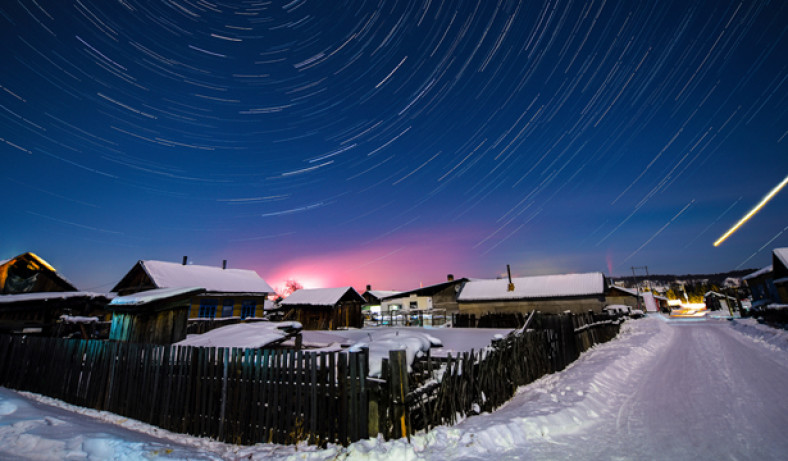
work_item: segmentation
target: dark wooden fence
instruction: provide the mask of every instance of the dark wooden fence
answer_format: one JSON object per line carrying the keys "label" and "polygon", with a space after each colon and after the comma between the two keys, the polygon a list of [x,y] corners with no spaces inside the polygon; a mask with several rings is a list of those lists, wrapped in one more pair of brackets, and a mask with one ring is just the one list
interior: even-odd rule
{"label": "dark wooden fence", "polygon": [[311,353],[307,351],[209,348],[142,345],[102,341],[12,336],[0,336],[0,385],[47,395],[73,404],[119,414],[174,431],[239,444],[268,442],[288,444],[306,440],[313,444],[348,443],[380,434],[387,439],[404,437],[439,425],[456,423],[457,417],[495,410],[512,397],[518,387],[532,382],[543,375],[562,370],[592,345],[610,340],[618,333],[619,319],[594,315],[533,315],[515,319],[521,327],[505,338],[495,341],[491,347],[447,358],[425,357],[414,363],[409,373],[404,350],[392,351],[383,365],[381,378],[368,378],[369,352]]}
{"label": "dark wooden fence", "polygon": [[367,383],[368,352],[315,353],[277,350],[206,348],[143,345],[90,340],[75,340],[0,335],[0,386],[44,394],[73,404],[112,412],[177,432],[212,438],[230,443],[249,444],[260,442],[293,443],[304,440],[322,445],[328,442],[347,444],[368,437],[368,392]]}
{"label": "dark wooden fence", "polygon": [[[420,430],[428,430],[436,426],[456,423],[458,417],[491,411],[501,406],[513,396],[518,387],[532,382],[544,375],[562,370],[579,357],[581,353],[596,344],[608,341],[618,334],[621,319],[614,317],[583,314],[579,315],[536,315],[527,322],[518,318],[518,323],[527,325],[503,339],[496,341],[491,348],[480,351],[472,351],[442,359],[428,356],[416,363],[404,386],[404,398],[399,398],[395,381],[392,377],[398,368],[393,359],[384,365],[383,386],[389,391],[373,390],[376,395],[383,396],[375,401],[379,404],[377,419],[380,432],[387,438],[401,437]],[[407,429],[401,429],[403,417],[407,423]]]}

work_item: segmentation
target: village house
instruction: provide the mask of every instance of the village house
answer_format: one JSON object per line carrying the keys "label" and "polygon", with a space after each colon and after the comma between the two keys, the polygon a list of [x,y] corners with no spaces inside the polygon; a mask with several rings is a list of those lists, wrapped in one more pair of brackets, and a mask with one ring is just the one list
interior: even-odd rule
{"label": "village house", "polygon": [[27,252],[10,259],[0,261],[0,332],[9,332],[57,336],[66,335],[78,329],[83,337],[90,337],[93,332],[87,330],[81,320],[97,323],[105,317],[104,308],[112,297],[108,294],[78,291],[76,287],[62,276],[48,263],[34,253]]}
{"label": "village house", "polygon": [[360,328],[364,325],[361,309],[366,300],[353,288],[349,287],[330,288],[298,289],[279,303],[286,310],[285,319],[297,321],[302,324],[305,330],[332,330],[349,327]]}
{"label": "village house", "polygon": [[468,280],[465,278],[455,279],[452,274],[448,274],[445,282],[387,296],[381,299],[381,314],[383,321],[389,324],[424,325],[436,325],[444,322],[447,317],[458,312],[457,294]]}
{"label": "village house", "polygon": [[521,277],[509,279],[472,279],[465,283],[457,298],[460,313],[477,315],[505,313],[526,313],[534,310],[554,314],[569,311],[573,313],[584,313],[589,311],[600,312],[609,303],[606,298],[607,280],[600,271],[591,273],[567,274]]}
{"label": "village house", "polygon": [[774,282],[773,282],[777,292],[777,297],[776,301],[781,304],[788,304],[788,248],[778,248],[773,250],[773,257],[772,261]]}
{"label": "village house", "polygon": [[382,299],[399,294],[401,293],[397,291],[379,290],[372,290],[371,285],[367,285],[366,290],[362,295],[365,301],[364,305],[361,308],[366,319],[371,320],[380,320]]}
{"label": "village house", "polygon": [[34,253],[27,252],[13,258],[0,261],[0,294],[9,294],[51,292],[71,292],[78,291],[76,287],[63,277],[48,263]]}
{"label": "village house", "polygon": [[778,298],[777,290],[774,284],[773,271],[773,266],[769,265],[742,278],[744,282],[749,288],[752,298],[751,307],[756,309],[765,306],[774,302]]}
{"label": "village house", "polygon": [[616,285],[611,285],[606,289],[605,296],[607,305],[625,305],[635,309],[639,309],[645,311],[660,311],[669,312],[668,298],[648,291],[640,291],[635,288],[627,288]]}
{"label": "village house", "polygon": [[161,288],[203,288],[206,292],[190,297],[189,319],[201,318],[207,319],[237,317],[242,319],[254,317],[262,317],[266,298],[275,291],[254,271],[242,269],[226,269],[226,262],[220,267],[188,264],[185,256],[181,264],[151,260],[139,260],[112,290],[120,296]]}

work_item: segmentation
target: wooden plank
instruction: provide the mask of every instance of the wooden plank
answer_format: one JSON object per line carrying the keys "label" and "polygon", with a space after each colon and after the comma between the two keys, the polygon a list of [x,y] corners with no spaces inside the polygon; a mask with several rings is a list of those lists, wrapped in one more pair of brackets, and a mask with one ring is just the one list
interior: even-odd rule
{"label": "wooden plank", "polygon": [[348,445],[348,386],[348,378],[347,353],[336,354],[337,360],[337,383],[338,391],[337,398],[339,399],[338,418],[338,438],[337,442],[344,446]]}
{"label": "wooden plank", "polygon": [[318,444],[318,432],[317,419],[318,395],[317,368],[318,362],[316,353],[312,353],[308,355],[309,365],[308,364],[309,381],[309,408],[308,412],[309,418],[309,428],[310,438],[309,440],[311,444]]}
{"label": "wooden plank", "polygon": [[357,353],[347,352],[348,363],[348,368],[349,378],[346,383],[347,391],[347,406],[348,442],[352,442],[359,440],[358,431],[358,422],[359,418],[358,409],[358,380],[357,357]]}

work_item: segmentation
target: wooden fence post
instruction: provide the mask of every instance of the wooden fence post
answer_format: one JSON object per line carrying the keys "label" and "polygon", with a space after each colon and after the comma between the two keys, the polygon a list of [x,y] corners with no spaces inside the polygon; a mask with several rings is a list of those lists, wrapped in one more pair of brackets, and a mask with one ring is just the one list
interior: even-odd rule
{"label": "wooden fence post", "polygon": [[404,350],[389,351],[389,355],[391,370],[391,389],[393,405],[394,429],[394,434],[396,438],[407,437],[410,442],[411,429],[410,417],[405,400],[406,395],[409,393],[408,384],[407,358]]}

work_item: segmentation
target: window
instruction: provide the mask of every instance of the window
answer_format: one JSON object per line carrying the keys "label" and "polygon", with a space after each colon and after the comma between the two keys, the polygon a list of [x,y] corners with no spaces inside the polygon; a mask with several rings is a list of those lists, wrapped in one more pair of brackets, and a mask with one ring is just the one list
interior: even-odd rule
{"label": "window", "polygon": [[204,299],[200,301],[200,306],[198,316],[200,318],[215,318],[218,302],[214,299]]}
{"label": "window", "polygon": [[232,317],[233,315],[233,311],[234,303],[233,299],[223,299],[222,317]]}
{"label": "window", "polygon": [[241,318],[244,319],[248,317],[255,317],[256,300],[242,300],[242,305]]}

